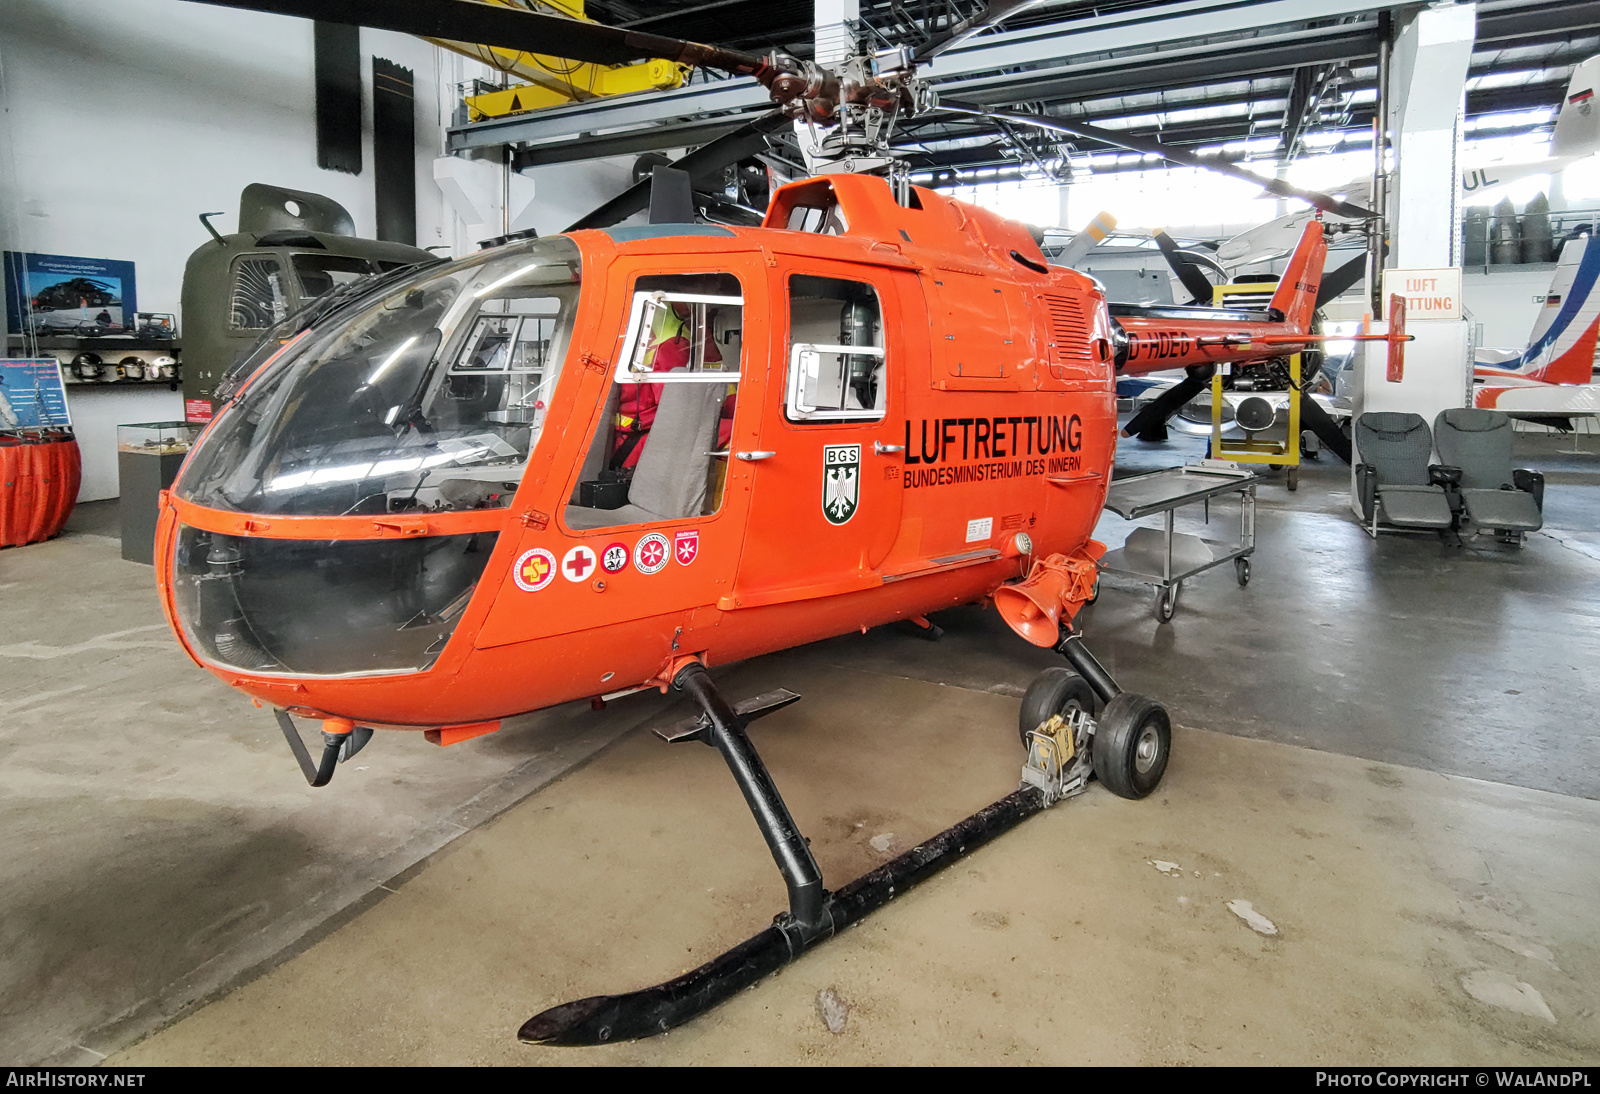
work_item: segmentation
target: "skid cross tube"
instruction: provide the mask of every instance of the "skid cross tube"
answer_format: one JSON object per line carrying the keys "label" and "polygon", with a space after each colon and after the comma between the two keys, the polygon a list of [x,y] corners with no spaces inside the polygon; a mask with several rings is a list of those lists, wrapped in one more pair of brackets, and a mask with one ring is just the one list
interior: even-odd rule
{"label": "skid cross tube", "polygon": [[703,666],[696,663],[681,670],[672,686],[687,693],[700,707],[708,721],[708,743],[717,748],[737,782],[784,879],[790,900],[790,915],[808,933],[824,927],[824,896],[821,872],[804,836],[800,833],[763,762],[745,732],[745,722],[719,692]]}

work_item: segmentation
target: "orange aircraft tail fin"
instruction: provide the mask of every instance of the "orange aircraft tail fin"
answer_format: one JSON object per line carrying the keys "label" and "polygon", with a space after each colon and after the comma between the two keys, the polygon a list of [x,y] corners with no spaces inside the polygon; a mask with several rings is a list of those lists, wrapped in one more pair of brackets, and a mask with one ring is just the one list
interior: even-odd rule
{"label": "orange aircraft tail fin", "polygon": [[1271,299],[1270,307],[1282,313],[1287,327],[1296,334],[1309,332],[1317,304],[1327,250],[1323,226],[1318,220],[1309,221]]}

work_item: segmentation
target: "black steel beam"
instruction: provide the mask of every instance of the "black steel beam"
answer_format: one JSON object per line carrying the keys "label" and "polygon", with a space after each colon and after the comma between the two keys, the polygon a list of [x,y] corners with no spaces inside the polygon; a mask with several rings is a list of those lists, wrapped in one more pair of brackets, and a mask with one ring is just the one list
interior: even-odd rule
{"label": "black steel beam", "polygon": [[1229,51],[1213,46],[1110,59],[1076,67],[1069,73],[1020,82],[1017,74],[993,77],[983,82],[961,82],[961,89],[949,97],[990,107],[1007,103],[1076,101],[1092,96],[1135,90],[1154,90],[1166,87],[1204,85],[1271,73],[1286,76],[1300,65],[1356,61],[1377,56],[1376,22],[1330,28],[1326,35],[1285,40],[1277,37],[1257,46],[1261,40],[1244,40],[1228,43]]}
{"label": "black steel beam", "polygon": [[1548,36],[1552,38],[1580,32],[1592,34],[1596,26],[1600,26],[1600,0],[1562,0],[1537,6],[1486,3],[1480,4],[1477,17],[1477,42],[1480,47],[1486,44],[1505,42],[1523,38]]}
{"label": "black steel beam", "polygon": [[543,145],[520,146],[516,154],[516,164],[519,169],[614,156],[705,144],[735,130],[745,123],[745,118],[735,117],[680,124],[669,127],[595,137],[588,137]]}

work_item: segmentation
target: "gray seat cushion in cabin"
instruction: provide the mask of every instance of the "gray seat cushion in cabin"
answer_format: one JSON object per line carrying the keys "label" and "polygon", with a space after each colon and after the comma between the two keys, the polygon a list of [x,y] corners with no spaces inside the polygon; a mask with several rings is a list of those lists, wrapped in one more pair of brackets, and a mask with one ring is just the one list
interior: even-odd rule
{"label": "gray seat cushion in cabin", "polygon": [[727,391],[726,384],[709,382],[663,383],[657,411],[635,468],[626,505],[612,511],[567,505],[564,515],[565,525],[576,530],[684,519],[703,514],[721,410]]}

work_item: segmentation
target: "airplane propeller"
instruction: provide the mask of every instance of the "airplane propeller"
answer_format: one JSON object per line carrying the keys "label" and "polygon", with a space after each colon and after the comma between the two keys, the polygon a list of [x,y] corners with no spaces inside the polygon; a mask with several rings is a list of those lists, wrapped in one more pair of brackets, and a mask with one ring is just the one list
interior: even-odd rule
{"label": "airplane propeller", "polygon": [[1213,259],[1196,251],[1181,249],[1173,238],[1163,230],[1157,230],[1152,236],[1170,267],[1181,283],[1191,294],[1189,305],[1213,303],[1213,283],[1206,275],[1208,271],[1216,275],[1219,283],[1226,283],[1228,279],[1227,271]]}

